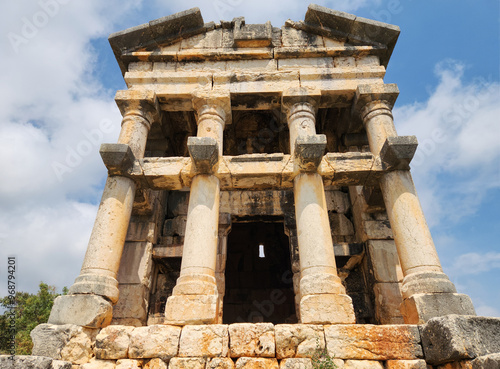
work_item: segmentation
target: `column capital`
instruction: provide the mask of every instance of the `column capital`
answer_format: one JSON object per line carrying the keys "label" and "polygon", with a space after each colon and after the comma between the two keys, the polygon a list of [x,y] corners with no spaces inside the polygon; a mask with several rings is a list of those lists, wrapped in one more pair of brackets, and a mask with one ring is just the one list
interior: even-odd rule
{"label": "column capital", "polygon": [[146,121],[142,123],[149,129],[154,122],[160,122],[161,109],[158,100],[154,91],[148,90],[118,90],[115,96],[115,101],[124,119],[123,119],[122,124],[128,117],[135,116],[139,116],[146,119]]}
{"label": "column capital", "polygon": [[321,93],[319,90],[310,88],[302,87],[292,88],[283,91],[282,98],[282,111],[286,114],[288,118],[294,114],[299,111],[308,111],[314,115],[319,105],[321,97]]}
{"label": "column capital", "polygon": [[398,88],[396,84],[385,84],[381,85],[359,85],[357,88],[353,103],[352,112],[353,116],[357,118],[360,117],[364,124],[367,120],[375,115],[383,114],[392,116],[392,109],[399,94]]}
{"label": "column capital", "polygon": [[192,102],[193,108],[198,117],[197,121],[199,125],[201,116],[206,114],[209,115],[217,115],[224,123],[224,125],[231,124],[232,120],[231,104],[231,100],[229,91],[223,90],[220,91],[216,90],[197,90],[192,95]]}

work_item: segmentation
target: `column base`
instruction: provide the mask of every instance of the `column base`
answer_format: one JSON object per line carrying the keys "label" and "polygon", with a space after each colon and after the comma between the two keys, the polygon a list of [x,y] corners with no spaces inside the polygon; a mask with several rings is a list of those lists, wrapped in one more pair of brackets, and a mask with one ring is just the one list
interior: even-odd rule
{"label": "column base", "polygon": [[165,324],[179,325],[202,324],[217,324],[219,314],[218,303],[218,294],[212,295],[173,295],[168,298],[165,309]]}
{"label": "column base", "polygon": [[113,310],[111,303],[102,296],[90,295],[66,295],[57,297],[54,302],[49,318],[48,323],[57,325],[72,324],[90,328],[102,328],[107,326],[111,323]]}
{"label": "column base", "polygon": [[303,296],[309,295],[333,294],[338,295],[345,294],[345,289],[341,282],[340,278],[334,274],[322,273],[315,274],[311,274],[303,276],[300,281],[300,291]]}
{"label": "column base", "polygon": [[114,304],[116,304],[118,300],[119,294],[118,285],[118,281],[114,278],[109,276],[93,274],[82,274],[76,278],[75,283],[71,286],[69,290],[69,294],[91,294],[95,295],[104,296]]}
{"label": "column base", "polygon": [[434,293],[432,294],[416,294],[403,300],[401,307],[401,311],[405,324],[423,324],[432,318],[453,314],[462,315],[476,315],[475,310],[470,297],[464,294],[450,293]]}
{"label": "column base", "polygon": [[452,294],[457,292],[455,287],[446,274],[440,272],[428,271],[430,272],[416,273],[407,275],[403,280],[402,285],[402,294],[405,299],[417,294],[441,293]]}
{"label": "column base", "polygon": [[352,300],[348,295],[342,294],[321,294],[319,295],[307,295],[302,297],[300,303],[300,321],[304,324],[355,324],[355,318]]}

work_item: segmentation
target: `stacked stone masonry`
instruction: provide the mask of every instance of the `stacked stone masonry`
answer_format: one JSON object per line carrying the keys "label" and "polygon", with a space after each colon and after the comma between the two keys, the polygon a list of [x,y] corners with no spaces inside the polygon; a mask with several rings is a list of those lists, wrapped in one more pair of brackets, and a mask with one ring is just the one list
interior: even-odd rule
{"label": "stacked stone masonry", "polygon": [[[72,369],[105,368],[259,368],[310,368],[317,367],[318,354],[331,358],[338,368],[422,369],[473,368],[497,368],[500,363],[498,337],[500,330],[500,318],[491,318],[452,315],[442,318],[434,318],[425,325],[327,325],[250,323],[175,326],[167,325],[154,325],[143,327],[112,325],[100,330],[92,330],[70,325],[58,326],[47,324],[38,326],[32,333],[34,344],[33,355],[71,363]],[[450,335],[454,336],[452,340],[446,338]]]}
{"label": "stacked stone masonry", "polygon": [[[281,29],[265,24],[246,24],[245,19],[205,23],[197,7],[110,35],[109,40],[128,88],[114,97],[123,117],[118,144],[102,144],[100,152],[109,174],[81,271],[67,295],[56,298],[48,323],[33,330],[34,356],[18,360],[33,360],[43,367],[65,367],[59,361],[70,362],[73,369],[108,368],[317,368],[312,359],[314,352],[324,352],[338,368],[464,368],[496,365],[498,348],[480,334],[495,334],[496,321],[477,317],[469,297],[459,293],[443,271],[410,174],[410,163],[417,146],[416,137],[397,135],[392,110],[399,93],[397,86],[382,81],[400,31],[398,27],[310,4],[303,21],[287,21]],[[466,349],[457,339],[468,332],[480,332],[476,343]]]}

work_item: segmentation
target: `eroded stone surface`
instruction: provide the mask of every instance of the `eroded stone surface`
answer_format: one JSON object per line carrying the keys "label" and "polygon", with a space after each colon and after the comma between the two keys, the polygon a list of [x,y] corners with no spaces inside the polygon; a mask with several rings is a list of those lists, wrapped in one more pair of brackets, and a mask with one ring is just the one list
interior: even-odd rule
{"label": "eroded stone surface", "polygon": [[380,362],[379,361],[363,360],[346,360],[345,362],[344,369],[384,369],[384,365]]}
{"label": "eroded stone surface", "polygon": [[276,356],[278,359],[289,358],[308,358],[313,356],[314,352],[318,349],[324,349],[325,345],[323,326],[319,325],[312,325],[300,324],[286,325],[283,324],[275,326],[276,346]]}
{"label": "eroded stone surface", "polygon": [[275,357],[275,347],[274,326],[270,323],[259,323],[255,324],[247,323],[238,323],[229,326],[230,344],[230,357],[251,357],[255,356],[266,357]]}
{"label": "eroded stone surface", "polygon": [[426,360],[387,360],[385,366],[386,364],[386,369],[427,369],[427,365],[425,361]]}
{"label": "eroded stone surface", "polygon": [[313,369],[313,365],[311,359],[307,358],[287,358],[289,359],[284,359],[280,361],[280,369]]}
{"label": "eroded stone surface", "polygon": [[172,358],[169,363],[169,369],[205,369],[206,363],[206,359],[204,358],[181,358],[175,357],[177,358]]}
{"label": "eroded stone surface", "polygon": [[140,369],[142,366],[142,360],[125,359],[121,359],[116,361],[116,365],[115,369]]}
{"label": "eroded stone surface", "polygon": [[163,359],[167,359],[176,356],[178,351],[179,339],[181,331],[180,327],[164,325],[152,325],[154,326],[140,327],[135,328],[130,334],[129,358],[155,358],[159,357]]}
{"label": "eroded stone surface", "polygon": [[237,360],[235,365],[236,369],[278,369],[279,367],[277,359],[265,358],[260,358],[242,357]]}
{"label": "eroded stone surface", "polygon": [[88,363],[84,364],[80,366],[80,369],[114,369],[116,368],[115,361],[113,360],[101,360],[93,359]]}
{"label": "eroded stone surface", "polygon": [[155,359],[152,359],[142,367],[145,369],[167,369],[168,367],[168,365],[162,360],[158,358],[153,358]]}
{"label": "eroded stone surface", "polygon": [[473,316],[450,315],[442,317],[434,318],[430,320],[423,326],[422,333],[422,342],[427,362],[436,365],[452,361],[456,361],[470,359],[492,353],[500,352],[500,318],[479,317]]}
{"label": "eroded stone surface", "polygon": [[406,360],[418,359],[423,357],[422,348],[420,344],[420,334],[417,326],[403,325],[388,325],[384,326],[366,325],[331,325],[325,327],[325,334],[327,349],[330,356],[341,359],[372,360],[389,360],[393,359]]}
{"label": "eroded stone surface", "polygon": [[133,331],[134,327],[117,325],[109,326],[101,330],[97,336],[94,351],[96,358],[101,359],[123,359],[127,358],[130,341],[130,333]]}
{"label": "eroded stone surface", "polygon": [[194,357],[198,356],[205,357],[227,356],[229,343],[228,326],[226,325],[189,325],[183,327],[180,338],[179,351],[179,356],[188,357]]}
{"label": "eroded stone surface", "polygon": [[95,337],[96,330],[90,329],[68,324],[64,325],[40,324],[30,334],[34,345],[31,353],[36,356],[43,356],[52,358],[58,360],[70,361],[74,364],[82,364],[88,362],[93,355],[91,345]]}
{"label": "eroded stone surface", "polygon": [[212,358],[208,360],[206,367],[206,369],[234,369],[235,365],[234,361],[232,359],[223,357],[218,357],[220,358]]}
{"label": "eroded stone surface", "polygon": [[28,369],[51,369],[51,365],[53,361],[51,358],[40,356],[26,356],[16,355],[12,361],[10,355],[0,355],[0,368],[4,369],[15,369],[19,368]]}
{"label": "eroded stone surface", "polygon": [[472,361],[472,369],[496,369],[500,368],[500,353],[495,353],[493,354],[492,354],[481,356],[477,358]]}

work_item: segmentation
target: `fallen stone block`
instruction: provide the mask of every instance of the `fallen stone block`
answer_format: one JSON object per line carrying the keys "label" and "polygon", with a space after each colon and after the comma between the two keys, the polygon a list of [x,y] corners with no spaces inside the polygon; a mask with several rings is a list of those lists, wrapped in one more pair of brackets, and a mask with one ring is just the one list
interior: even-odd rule
{"label": "fallen stone block", "polygon": [[500,318],[457,315],[449,315],[430,319],[422,328],[422,342],[425,355],[427,362],[433,365],[443,364],[447,362],[457,361],[469,359],[474,359],[477,357],[500,352]]}

